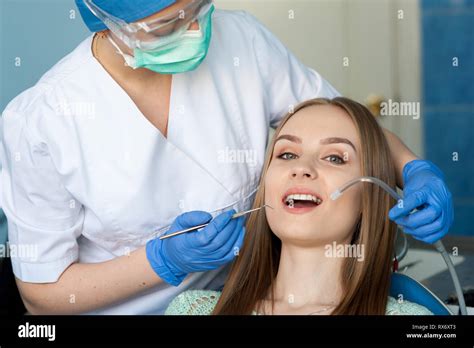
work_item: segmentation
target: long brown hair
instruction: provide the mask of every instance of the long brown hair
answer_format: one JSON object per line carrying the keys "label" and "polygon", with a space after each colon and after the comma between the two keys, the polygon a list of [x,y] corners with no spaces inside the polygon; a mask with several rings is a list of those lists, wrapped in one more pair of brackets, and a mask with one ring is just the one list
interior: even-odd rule
{"label": "long brown hair", "polygon": [[[351,256],[343,261],[342,279],[343,299],[331,314],[385,314],[390,282],[391,265],[396,227],[388,218],[388,212],[395,201],[380,188],[371,184],[364,184],[362,192],[361,215],[354,228],[352,243],[363,245],[365,250],[364,260],[360,262]],[[281,249],[281,241],[271,232],[264,210],[250,215],[246,224],[246,233],[243,245],[233,265],[220,298],[212,314],[250,314],[269,293],[274,304],[274,281],[278,271]],[[395,173],[388,144],[382,130],[369,110],[361,104],[346,98],[340,97],[331,100],[320,98],[307,101],[297,106],[294,111],[286,115],[277,129],[269,146],[253,208],[261,207],[264,203],[264,180],[273,155],[275,141],[286,122],[298,111],[307,107],[317,105],[332,105],[344,109],[355,124],[361,143],[361,172],[363,176],[374,176],[386,182],[391,187],[395,186]]]}

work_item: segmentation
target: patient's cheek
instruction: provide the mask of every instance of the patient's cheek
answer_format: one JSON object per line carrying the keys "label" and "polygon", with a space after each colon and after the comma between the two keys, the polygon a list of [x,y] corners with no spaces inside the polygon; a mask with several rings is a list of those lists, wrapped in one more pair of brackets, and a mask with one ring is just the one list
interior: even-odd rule
{"label": "patient's cheek", "polygon": [[361,210],[361,192],[357,189],[352,192],[346,192],[335,201],[330,202],[334,204],[330,209],[332,213],[330,219],[330,225],[334,226],[336,235],[343,239],[348,237],[351,233],[360,216]]}

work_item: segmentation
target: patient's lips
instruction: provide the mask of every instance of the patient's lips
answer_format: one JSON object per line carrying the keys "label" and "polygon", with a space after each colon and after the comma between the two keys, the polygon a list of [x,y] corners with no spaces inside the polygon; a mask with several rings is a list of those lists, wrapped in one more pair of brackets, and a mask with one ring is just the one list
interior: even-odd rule
{"label": "patient's lips", "polygon": [[305,213],[311,211],[320,205],[323,201],[320,195],[313,191],[305,188],[299,187],[295,187],[290,189],[283,195],[282,200],[283,205],[285,210],[291,213],[296,214],[300,214]]}

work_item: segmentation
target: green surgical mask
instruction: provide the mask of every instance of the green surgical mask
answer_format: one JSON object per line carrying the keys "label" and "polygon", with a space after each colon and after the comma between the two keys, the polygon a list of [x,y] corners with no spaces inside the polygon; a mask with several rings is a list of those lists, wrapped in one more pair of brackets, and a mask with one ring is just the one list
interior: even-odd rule
{"label": "green surgical mask", "polygon": [[174,40],[159,46],[155,49],[145,51],[138,48],[134,48],[134,57],[124,53],[113,40],[109,37],[110,41],[117,49],[120,54],[124,57],[126,64],[134,69],[145,68],[161,74],[175,74],[182,73],[194,70],[199,66],[206,56],[209,48],[212,32],[212,14],[214,10],[213,4],[207,13],[198,19],[199,26],[199,30],[189,30]]}

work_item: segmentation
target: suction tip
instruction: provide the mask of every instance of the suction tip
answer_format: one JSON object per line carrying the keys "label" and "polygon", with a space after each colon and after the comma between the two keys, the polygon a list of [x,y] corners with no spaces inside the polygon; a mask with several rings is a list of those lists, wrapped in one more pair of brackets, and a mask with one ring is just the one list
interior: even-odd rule
{"label": "suction tip", "polygon": [[343,194],[338,190],[334,191],[330,196],[331,200],[336,200]]}

